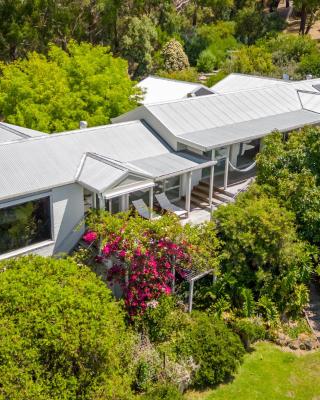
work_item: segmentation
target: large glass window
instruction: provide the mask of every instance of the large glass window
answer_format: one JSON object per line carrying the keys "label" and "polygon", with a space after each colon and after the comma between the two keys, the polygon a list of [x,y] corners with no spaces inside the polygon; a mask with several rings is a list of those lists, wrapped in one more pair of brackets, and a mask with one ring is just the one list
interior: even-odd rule
{"label": "large glass window", "polygon": [[177,176],[175,177],[169,178],[163,181],[158,182],[156,186],[155,192],[158,193],[165,192],[167,196],[171,201],[175,201],[180,199],[181,195],[180,194],[181,180],[181,176]]}
{"label": "large glass window", "polygon": [[0,255],[21,248],[47,240],[52,239],[51,228],[50,197],[46,197],[37,200],[31,201],[16,205],[3,208],[0,208]]}

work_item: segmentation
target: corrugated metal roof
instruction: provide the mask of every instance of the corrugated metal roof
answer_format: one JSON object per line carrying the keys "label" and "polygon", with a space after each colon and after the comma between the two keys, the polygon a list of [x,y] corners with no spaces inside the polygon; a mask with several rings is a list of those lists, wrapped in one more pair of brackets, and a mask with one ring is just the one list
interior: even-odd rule
{"label": "corrugated metal roof", "polygon": [[144,104],[148,104],[156,102],[168,101],[180,99],[184,98],[188,96],[188,94],[197,92],[197,90],[202,89],[195,95],[205,95],[213,93],[210,89],[201,84],[197,83],[181,81],[153,76],[149,76],[141,81],[136,85],[145,91],[144,100],[140,103]]}
{"label": "corrugated metal roof", "polygon": [[272,86],[276,84],[288,84],[288,82],[280,79],[276,79],[267,77],[244,74],[232,73],[210,88],[216,93],[222,94],[239,91],[253,89],[258,89],[264,87],[268,87]]}
{"label": "corrugated metal roof", "polygon": [[46,135],[46,134],[26,128],[2,122],[0,122],[0,143],[4,143],[19,140]]}
{"label": "corrugated metal roof", "polygon": [[87,155],[84,161],[77,179],[78,182],[88,188],[96,191],[101,193],[113,184],[119,181],[119,179],[124,178],[127,176],[128,171],[124,169],[120,169],[118,166],[108,164],[96,158],[94,158],[90,155]]}
{"label": "corrugated metal roof", "polygon": [[180,136],[189,133],[252,120],[294,111],[301,109],[301,105],[297,91],[289,86],[277,85],[273,85],[272,87],[227,94],[223,95],[213,95],[187,99],[173,102],[156,104],[143,106],[160,121],[163,126],[176,136]]}
{"label": "corrugated metal roof", "polygon": [[150,174],[141,174],[141,169],[140,169],[129,163],[123,163],[91,153],[86,153],[83,159],[81,160],[79,170],[76,176],[76,181],[88,188],[101,193],[114,186],[114,185],[121,186],[136,183],[146,179],[150,180],[151,176]]}
{"label": "corrugated metal roof", "polygon": [[320,123],[320,114],[304,110],[299,110],[266,117],[230,125],[186,134],[180,137],[179,140],[181,143],[188,144],[192,143],[205,150],[239,142],[245,141],[264,136],[275,130],[284,131],[291,131],[304,125]]}
{"label": "corrugated metal roof", "polygon": [[[148,170],[144,171],[137,165],[137,161],[149,157],[157,160],[159,156],[172,153],[171,149],[155,134],[151,131],[139,120],[126,123],[112,125],[38,137],[0,145],[0,170],[6,172],[0,174],[0,200],[16,196],[35,192],[70,183],[75,182],[80,163],[85,153],[91,152],[110,159],[120,164],[124,163],[122,168],[139,173],[150,175]],[[99,171],[94,172],[94,162],[89,162],[88,169],[83,177],[90,185],[89,178],[90,173],[95,174],[91,182],[97,186],[100,175]],[[175,159],[177,163],[177,168],[182,169],[178,162],[179,158],[184,166],[186,162],[184,157],[177,155]]]}
{"label": "corrugated metal roof", "polygon": [[209,163],[211,166],[213,162],[203,157],[199,156],[184,151],[175,152],[177,153],[172,152],[153,157],[149,157],[134,161],[132,164],[137,167],[149,172],[154,178],[159,177],[165,176],[177,173],[194,169],[200,167],[198,166],[204,164]]}

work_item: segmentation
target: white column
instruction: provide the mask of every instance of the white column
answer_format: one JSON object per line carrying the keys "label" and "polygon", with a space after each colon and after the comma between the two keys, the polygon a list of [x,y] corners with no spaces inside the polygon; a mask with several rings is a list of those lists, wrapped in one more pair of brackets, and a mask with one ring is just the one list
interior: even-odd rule
{"label": "white column", "polygon": [[188,172],[186,175],[186,202],[185,206],[187,213],[188,218],[190,214],[191,204],[191,197],[192,179],[192,172]]}
{"label": "white column", "polygon": [[227,153],[225,161],[225,165],[224,180],[224,190],[226,190],[228,186],[228,179],[229,167],[230,151],[230,146],[228,146],[227,149]]}
{"label": "white column", "polygon": [[209,192],[209,202],[210,214],[212,210],[212,200],[213,194],[214,176],[214,164],[210,169],[210,175]]}
{"label": "white column", "polygon": [[191,313],[192,311],[193,302],[194,286],[194,282],[195,281],[191,280],[189,286],[189,297],[188,312]]}
{"label": "white column", "polygon": [[105,210],[105,202],[104,198],[102,194],[100,194],[99,197],[99,209],[101,210]]}
{"label": "white column", "polygon": [[150,215],[150,219],[152,219],[153,215],[153,187],[151,187],[149,191],[149,203]]}

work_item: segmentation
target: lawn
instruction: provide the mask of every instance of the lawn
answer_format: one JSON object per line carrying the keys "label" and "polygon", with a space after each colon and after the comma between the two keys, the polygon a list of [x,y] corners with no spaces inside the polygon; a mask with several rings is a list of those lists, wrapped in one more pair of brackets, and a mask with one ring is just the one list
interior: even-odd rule
{"label": "lawn", "polygon": [[320,400],[320,351],[299,356],[293,353],[285,352],[273,345],[268,343],[258,343],[253,353],[245,355],[245,360],[233,382],[220,386],[215,390],[204,392],[191,392],[186,395],[186,400],[281,400],[287,399],[304,400]]}

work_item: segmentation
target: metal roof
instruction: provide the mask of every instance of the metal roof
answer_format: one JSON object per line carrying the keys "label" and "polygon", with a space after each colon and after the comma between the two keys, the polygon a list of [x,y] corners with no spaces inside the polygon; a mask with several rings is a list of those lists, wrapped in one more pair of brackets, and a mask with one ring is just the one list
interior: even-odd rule
{"label": "metal roof", "polygon": [[284,132],[296,129],[304,125],[320,123],[320,114],[302,109],[295,111],[266,117],[234,124],[216,128],[195,132],[193,132],[180,136],[179,141],[185,144],[192,144],[203,150],[207,150],[234,143],[250,140],[264,136],[275,130],[283,131]]}
{"label": "metal roof", "polygon": [[145,91],[144,100],[140,102],[143,104],[148,104],[161,101],[168,101],[180,99],[187,97],[190,94],[195,93],[196,96],[203,95],[212,94],[213,92],[207,87],[199,83],[188,82],[171,79],[164,78],[153,76],[149,76],[137,84],[138,87]]}
{"label": "metal roof", "polygon": [[260,76],[250,75],[246,74],[232,73],[227,76],[210,88],[216,93],[223,94],[233,92],[252,89],[258,89],[264,87],[268,87],[272,86],[276,84],[288,84],[289,82],[284,80],[266,77]]}
{"label": "metal roof", "polygon": [[301,104],[296,90],[288,85],[274,85],[271,87],[258,89],[220,95],[212,95],[186,99],[178,101],[148,105],[143,107],[149,112],[167,129],[174,135],[178,137],[185,134],[224,126],[281,114],[302,109]]}
{"label": "metal roof", "polygon": [[[97,164],[92,160],[84,159],[84,154],[90,152],[113,161],[117,165],[128,170],[150,176],[149,171],[142,171],[137,162],[147,156],[159,161],[158,157],[174,152],[165,143],[144,124],[138,120],[131,122],[86,129],[32,138],[9,143],[0,144],[0,170],[6,172],[0,174],[0,200],[32,193],[75,182],[81,166],[81,161],[86,161],[84,170],[81,179],[89,185],[98,187],[101,175]],[[170,171],[173,171],[175,166],[180,171],[181,167],[193,168],[196,164],[192,161],[187,162],[185,157],[178,155],[169,157],[174,157],[175,163],[170,164]],[[102,186],[109,182],[103,181]]]}
{"label": "metal roof", "polygon": [[[139,182],[144,179],[150,179],[150,174],[141,174],[139,169],[136,168],[127,163],[122,163],[102,157],[96,154],[86,153],[81,161],[79,170],[76,177],[77,182],[91,190],[101,193],[116,185],[126,185]],[[138,180],[133,178],[141,178]]]}
{"label": "metal roof", "polygon": [[197,169],[201,166],[201,168],[215,164],[215,162],[207,159],[203,157],[192,154],[186,151],[181,151],[177,152],[172,152],[164,154],[154,157],[149,157],[135,161],[132,164],[137,167],[149,172],[154,178],[162,178],[165,176],[176,175],[183,172],[191,171]]}
{"label": "metal roof", "polygon": [[0,122],[0,144],[3,143],[19,140],[45,135],[45,134],[38,131],[36,131],[26,128],[2,122]]}

